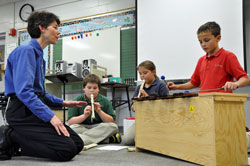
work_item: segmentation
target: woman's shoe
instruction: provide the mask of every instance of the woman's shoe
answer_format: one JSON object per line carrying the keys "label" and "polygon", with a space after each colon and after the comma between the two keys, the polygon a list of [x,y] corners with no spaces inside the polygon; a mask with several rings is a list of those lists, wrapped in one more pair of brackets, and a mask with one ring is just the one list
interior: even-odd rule
{"label": "woman's shoe", "polygon": [[9,149],[7,150],[0,150],[0,160],[10,160],[11,159],[11,155]]}
{"label": "woman's shoe", "polygon": [[10,137],[10,133],[11,133],[13,129],[9,126],[7,125],[3,125],[1,126],[0,127],[0,160],[6,160],[11,159],[11,145],[12,145]]}

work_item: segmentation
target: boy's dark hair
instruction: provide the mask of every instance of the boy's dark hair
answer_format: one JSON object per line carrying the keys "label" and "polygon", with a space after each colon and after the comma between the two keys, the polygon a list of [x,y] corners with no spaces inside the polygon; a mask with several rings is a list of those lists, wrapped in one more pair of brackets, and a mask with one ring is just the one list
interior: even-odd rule
{"label": "boy's dark hair", "polygon": [[210,31],[212,34],[213,35],[216,37],[219,35],[220,35],[221,31],[220,33],[221,30],[219,25],[215,22],[208,22],[200,26],[197,32],[197,34],[201,34],[199,33]]}
{"label": "boy's dark hair", "polygon": [[94,83],[98,84],[99,89],[100,89],[101,83],[100,79],[97,75],[93,74],[90,74],[86,76],[83,81],[83,88],[84,86],[84,89],[88,82],[89,83]]}
{"label": "boy's dark hair", "polygon": [[28,19],[28,25],[27,29],[29,34],[30,34],[31,38],[35,38],[35,39],[40,37],[41,33],[40,28],[39,30],[39,25],[40,25],[45,28],[47,28],[52,22],[56,21],[59,26],[60,22],[60,21],[58,17],[54,14],[49,12],[43,11],[35,11],[33,12],[32,12]]}

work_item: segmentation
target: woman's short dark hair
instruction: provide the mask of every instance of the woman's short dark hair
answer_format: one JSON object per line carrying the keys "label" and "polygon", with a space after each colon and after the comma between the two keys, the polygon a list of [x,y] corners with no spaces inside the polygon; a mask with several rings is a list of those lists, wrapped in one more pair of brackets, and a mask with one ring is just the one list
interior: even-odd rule
{"label": "woman's short dark hair", "polygon": [[84,86],[84,89],[88,82],[89,83],[96,83],[98,86],[100,90],[101,83],[100,78],[96,75],[94,74],[90,74],[86,76],[83,81],[83,88]]}
{"label": "woman's short dark hair", "polygon": [[39,26],[40,24],[43,28],[47,28],[52,22],[56,21],[59,26],[60,22],[60,21],[58,17],[54,14],[49,12],[43,11],[35,11],[33,12],[32,12],[28,19],[28,25],[27,29],[29,34],[30,34],[31,38],[35,38],[35,39],[40,37],[41,33],[40,28],[39,30]]}

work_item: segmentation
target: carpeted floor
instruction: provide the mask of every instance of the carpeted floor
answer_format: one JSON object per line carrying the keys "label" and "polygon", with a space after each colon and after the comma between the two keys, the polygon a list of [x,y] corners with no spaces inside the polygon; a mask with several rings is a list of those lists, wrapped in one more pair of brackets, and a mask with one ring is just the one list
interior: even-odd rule
{"label": "carpeted floor", "polygon": [[[147,151],[137,152],[128,152],[124,149],[116,151],[110,151],[98,150],[99,147],[107,146],[107,144],[104,144],[88,150],[87,151],[83,151],[78,155],[71,161],[67,162],[56,162],[45,159],[27,157],[23,156],[19,157],[14,157],[10,160],[5,161],[1,161],[1,166],[161,166],[165,165],[170,166],[193,166],[197,164],[195,164],[180,160],[162,155],[155,153]],[[117,145],[116,143],[112,145]]]}

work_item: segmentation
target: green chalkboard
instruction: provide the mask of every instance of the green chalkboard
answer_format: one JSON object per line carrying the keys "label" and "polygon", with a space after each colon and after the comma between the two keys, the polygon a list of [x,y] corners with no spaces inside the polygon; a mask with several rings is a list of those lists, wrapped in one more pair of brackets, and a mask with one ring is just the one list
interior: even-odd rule
{"label": "green chalkboard", "polygon": [[132,85],[134,85],[134,81],[136,80],[136,41],[136,29],[134,28],[130,28],[132,29],[122,30],[121,31],[121,35],[120,39],[121,39],[120,45],[121,43],[120,50],[121,55],[120,60],[120,64],[121,77],[124,83]]}
{"label": "green chalkboard", "polygon": [[54,66],[51,67],[53,71],[55,70],[55,66],[56,60],[62,60],[62,41],[60,38],[60,41],[59,39],[55,45],[53,45],[53,62],[52,65]]}

